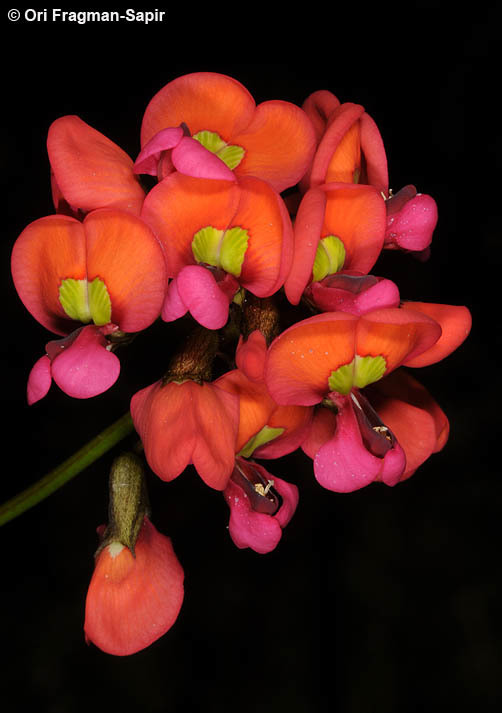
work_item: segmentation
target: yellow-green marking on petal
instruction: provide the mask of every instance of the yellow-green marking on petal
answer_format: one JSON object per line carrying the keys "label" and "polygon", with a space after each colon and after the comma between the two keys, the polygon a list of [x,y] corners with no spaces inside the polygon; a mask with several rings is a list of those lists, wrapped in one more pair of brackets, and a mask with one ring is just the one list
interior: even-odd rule
{"label": "yellow-green marking on petal", "polygon": [[205,130],[195,133],[192,138],[198,141],[207,149],[216,155],[232,170],[238,166],[244,157],[245,151],[241,146],[228,144],[215,132]]}
{"label": "yellow-green marking on petal", "polygon": [[354,359],[349,364],[343,365],[332,372],[328,380],[328,383],[330,391],[335,391],[341,394],[348,394],[353,386],[354,368]]}
{"label": "yellow-green marking on petal", "polygon": [[245,255],[247,249],[249,236],[246,230],[238,226],[223,231],[207,225],[196,233],[192,241],[192,251],[197,262],[221,268],[236,277],[240,276]]}
{"label": "yellow-green marking on petal", "polygon": [[254,451],[259,447],[273,440],[279,436],[284,432],[285,428],[273,428],[266,425],[256,434],[249,440],[237,455],[247,458],[251,456]]}
{"label": "yellow-green marking on petal", "polygon": [[384,357],[380,355],[375,357],[371,356],[366,356],[362,357],[357,354],[355,358],[354,381],[354,386],[361,388],[382,378],[386,370],[386,361]]}
{"label": "yellow-green marking on petal", "polygon": [[63,279],[59,289],[59,300],[66,314],[72,319],[87,324],[93,321],[98,326],[102,326],[111,322],[111,300],[104,281],[97,277],[90,283],[85,279],[78,280],[71,278]]}
{"label": "yellow-green marking on petal", "polygon": [[222,238],[225,231],[219,230],[211,226],[206,226],[196,233],[192,241],[192,252],[197,262],[217,267],[221,266],[219,260]]}
{"label": "yellow-green marking on petal", "polygon": [[334,274],[342,269],[345,261],[346,253],[344,245],[340,238],[334,235],[330,235],[320,239],[317,249],[313,267],[313,281],[316,282],[320,281],[329,275]]}
{"label": "yellow-green marking on petal", "polygon": [[237,277],[240,276],[244,259],[248,244],[248,232],[244,229],[237,226],[226,231],[223,237],[220,256],[221,267],[227,272]]}
{"label": "yellow-green marking on petal", "polygon": [[339,367],[333,371],[328,379],[329,389],[345,395],[349,393],[353,387],[363,388],[369,384],[379,380],[385,374],[386,368],[386,361],[383,356],[379,355],[375,357],[371,356],[364,356],[356,355],[350,363]]}

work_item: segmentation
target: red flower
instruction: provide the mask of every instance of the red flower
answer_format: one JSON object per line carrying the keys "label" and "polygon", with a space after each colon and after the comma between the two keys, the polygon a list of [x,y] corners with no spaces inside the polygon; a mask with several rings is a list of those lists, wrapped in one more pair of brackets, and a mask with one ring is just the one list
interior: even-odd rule
{"label": "red flower", "polygon": [[364,274],[369,272],[378,258],[384,245],[386,222],[385,200],[373,186],[337,183],[332,183],[308,190],[300,204],[294,226],[294,254],[292,267],[284,286],[287,297],[292,304],[298,304],[305,289],[310,283],[317,283],[334,274],[341,272]]}
{"label": "red flower", "polygon": [[14,246],[12,254],[12,275],[17,292],[28,310],[47,329],[66,338],[58,343],[51,342],[46,347],[47,355],[37,362],[30,376],[28,397],[31,404],[46,394],[51,382],[51,375],[66,393],[79,398],[93,396],[109,388],[117,378],[119,367],[117,358],[109,352],[108,335],[117,332],[137,332],[149,326],[159,315],[166,288],[166,272],[162,249],[149,228],[135,215],[112,209],[101,209],[88,214],[83,222],[64,215],[49,216],[33,222],[21,233]]}
{"label": "red flower", "polygon": [[185,380],[181,383],[160,381],[136,393],[131,400],[131,412],[134,424],[142,440],[147,460],[152,469],[161,479],[169,481],[177,477],[191,462],[203,480],[212,488],[223,491],[233,470],[235,457],[235,447],[239,421],[239,406],[237,397],[222,390],[215,384]]}
{"label": "red flower", "polygon": [[[257,106],[247,89],[233,78],[220,74],[208,72],[200,72],[182,76],[170,82],[153,97],[145,111],[141,132],[142,149],[165,130],[186,125],[192,137],[217,156],[240,178],[246,176],[255,176],[268,182],[279,192],[297,183],[304,174],[311,162],[315,146],[315,135],[311,122],[303,110],[291,103],[277,100],[267,101]],[[172,136],[167,134],[168,143],[164,146],[159,139],[155,147],[162,161],[162,150],[171,150],[172,146]],[[167,176],[168,169],[161,171],[161,177]]]}
{"label": "red flower", "polygon": [[258,178],[242,177],[238,183],[193,178],[175,172],[157,185],[148,195],[141,216],[153,230],[164,247],[169,277],[174,278],[169,286],[162,312],[163,320],[172,321],[189,311],[200,324],[211,329],[218,329],[227,322],[229,304],[240,285],[260,298],[272,295],[282,286],[291,265],[293,243],[291,222],[281,198],[271,186]]}

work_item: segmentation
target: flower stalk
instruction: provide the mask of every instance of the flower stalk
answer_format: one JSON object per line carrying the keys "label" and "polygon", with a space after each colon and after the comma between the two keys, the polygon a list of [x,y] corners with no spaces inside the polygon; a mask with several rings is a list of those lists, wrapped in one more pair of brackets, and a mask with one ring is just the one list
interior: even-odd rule
{"label": "flower stalk", "polygon": [[105,429],[75,453],[37,482],[32,485],[0,506],[0,526],[17,517],[35,505],[41,502],[51,494],[84,470],[112,448],[133,431],[133,424],[129,411]]}

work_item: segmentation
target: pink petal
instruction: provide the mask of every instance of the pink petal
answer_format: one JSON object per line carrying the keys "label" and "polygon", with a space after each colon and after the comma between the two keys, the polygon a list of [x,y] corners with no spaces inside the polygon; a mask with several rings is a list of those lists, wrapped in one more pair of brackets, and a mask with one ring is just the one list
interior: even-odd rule
{"label": "pink petal", "polygon": [[400,297],[397,285],[390,280],[369,275],[365,276],[355,276],[340,273],[331,277],[326,278],[321,282],[313,283],[308,290],[317,307],[324,311],[334,311],[338,310],[357,315],[361,315],[376,309],[398,307],[400,303]]}
{"label": "pink petal", "polygon": [[27,400],[29,405],[31,405],[44,397],[48,392],[52,382],[51,369],[51,365],[49,356],[45,355],[38,359],[31,370],[28,378],[27,391]]}
{"label": "pink petal", "polygon": [[396,440],[393,446],[385,455],[383,459],[383,463],[379,479],[387,485],[389,486],[393,486],[400,482],[402,475],[406,467],[406,456],[404,451],[400,445]]}
{"label": "pink petal", "polygon": [[223,494],[230,508],[231,512],[228,529],[234,544],[241,549],[248,547],[261,554],[265,554],[272,551],[280,541],[282,534],[282,529],[279,523],[274,517],[264,513],[255,512],[251,508],[249,499],[241,488],[240,488],[230,480]]}
{"label": "pink petal", "polygon": [[177,146],[183,137],[184,133],[182,127],[169,127],[161,130],[143,147],[134,164],[134,172],[140,174],[145,174],[157,176],[158,172],[157,166],[163,152]]}
{"label": "pink petal", "polygon": [[190,137],[184,136],[176,147],[172,151],[171,158],[174,166],[181,173],[192,177],[236,181],[233,171],[217,156],[206,148],[198,141]]}
{"label": "pink petal", "polygon": [[[391,486],[399,482],[406,465],[405,453],[387,428],[390,440],[372,428],[377,425],[383,427],[382,423],[363,395],[358,393],[357,397],[352,394],[342,397],[333,398],[339,410],[336,419],[336,430],[334,436],[321,447],[314,459],[314,467],[315,477],[322,486],[337,492],[351,492],[361,488],[376,480],[381,480]],[[366,437],[363,442],[362,429]]]}
{"label": "pink petal", "polygon": [[209,329],[220,329],[226,324],[228,317],[229,302],[228,298],[218,285],[212,273],[208,269],[198,265],[190,265],[183,268],[177,276],[177,288],[181,299],[195,319],[203,326]]}
{"label": "pink petal", "polygon": [[361,489],[375,480],[379,473],[382,466],[382,459],[372,455],[364,446],[359,427],[352,406],[348,402],[337,414],[337,423],[335,435],[321,447],[314,459],[314,473],[317,480],[321,485],[329,490],[346,493]]}
{"label": "pink petal", "polygon": [[[231,511],[229,526],[229,532],[235,544],[240,548],[248,547],[261,554],[268,553],[276,547],[282,536],[282,530],[290,521],[297,507],[299,496],[297,487],[272,475],[262,466],[242,458],[237,458],[233,474],[224,491],[224,496]],[[272,483],[272,489],[281,496],[282,502],[278,510],[274,512],[278,499],[275,494],[273,502],[268,501],[254,490],[253,482],[256,482],[256,476],[265,483]]]}
{"label": "pink petal", "polygon": [[274,476],[274,488],[280,495],[283,503],[275,515],[275,517],[283,530],[289,522],[295,513],[299,500],[299,492],[297,486]]}
{"label": "pink petal", "polygon": [[185,315],[188,309],[179,294],[176,277],[169,284],[166,294],[161,313],[161,317],[164,321],[169,322],[173,321]]}
{"label": "pink petal", "polygon": [[118,378],[120,370],[120,363],[117,357],[105,348],[106,341],[97,328],[93,326],[83,328],[73,343],[52,361],[52,377],[59,387],[67,394],[75,398],[89,398],[102,393],[112,386]]}
{"label": "pink petal", "polygon": [[419,194],[406,202],[397,213],[388,214],[385,244],[393,244],[402,249],[413,251],[423,251],[429,246],[432,240],[432,236],[438,220],[438,212],[436,203],[430,195]]}

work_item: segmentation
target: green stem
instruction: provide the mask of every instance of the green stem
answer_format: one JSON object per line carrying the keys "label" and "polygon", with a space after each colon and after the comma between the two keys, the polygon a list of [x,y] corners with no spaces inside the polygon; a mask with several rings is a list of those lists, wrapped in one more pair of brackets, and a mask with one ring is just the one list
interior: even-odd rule
{"label": "green stem", "polygon": [[119,419],[104,430],[66,460],[34,484],[0,506],[0,526],[18,516],[43,500],[90,465],[133,431],[133,424],[129,411]]}

